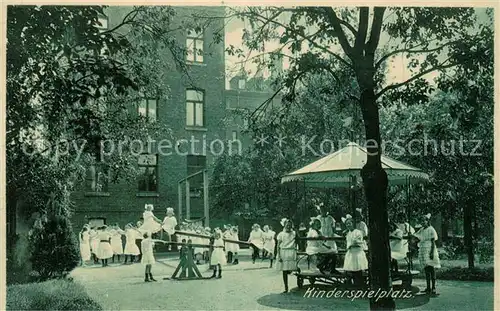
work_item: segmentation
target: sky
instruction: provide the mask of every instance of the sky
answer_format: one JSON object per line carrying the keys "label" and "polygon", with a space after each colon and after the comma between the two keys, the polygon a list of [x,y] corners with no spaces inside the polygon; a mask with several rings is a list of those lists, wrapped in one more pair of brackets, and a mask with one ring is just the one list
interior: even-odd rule
{"label": "sky", "polygon": [[[240,20],[232,20],[227,23],[225,38],[226,46],[233,45],[247,51],[249,51],[242,46],[243,44],[242,37],[245,26],[244,22]],[[401,82],[407,79],[411,76],[410,72],[406,69],[404,57],[401,56],[396,58],[391,62],[389,70],[389,81],[397,82]],[[226,84],[228,87],[229,79],[232,77],[240,70],[242,60],[235,56],[226,55],[226,72],[227,78]],[[257,69],[257,65],[249,61],[245,63],[245,69],[251,75],[255,73]],[[278,42],[265,42],[265,47],[266,51],[271,51],[281,46]],[[289,64],[285,57],[283,66],[286,70]],[[264,75],[266,76],[269,74],[266,69]],[[251,55],[256,55],[256,53],[252,53]],[[430,79],[434,76],[430,75]]]}
{"label": "sky", "polygon": [[[389,84],[401,82],[405,81],[413,75],[408,68],[408,61],[401,53],[398,56],[393,58],[388,64],[388,72],[387,83]],[[226,46],[233,45],[247,51],[249,51],[243,47],[242,34],[243,36],[243,30],[247,25],[242,21],[238,19],[232,19],[226,24],[225,38]],[[226,85],[228,88],[229,80],[230,78],[237,74],[241,66],[241,59],[238,59],[237,56],[231,56],[226,54]],[[250,75],[254,74],[257,69],[256,65],[246,61],[245,68]],[[279,47],[281,45],[277,42],[266,42],[265,47],[266,51],[270,51]],[[436,71],[425,76],[430,82],[437,76]],[[381,41],[380,39],[381,45],[385,44],[389,39],[387,35],[382,34]],[[484,9],[477,9],[478,15],[484,17]],[[284,68],[288,69],[288,63],[285,57],[284,64]],[[268,71],[263,74],[268,76]],[[418,59],[424,59],[421,55]]]}

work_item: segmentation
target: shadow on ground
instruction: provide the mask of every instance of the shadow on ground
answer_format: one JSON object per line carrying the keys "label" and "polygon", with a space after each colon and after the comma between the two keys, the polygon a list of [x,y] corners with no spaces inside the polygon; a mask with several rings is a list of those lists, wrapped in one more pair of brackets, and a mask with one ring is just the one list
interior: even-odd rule
{"label": "shadow on ground", "polygon": [[[332,310],[333,307],[338,310],[369,310],[369,300],[365,294],[365,298],[353,298],[357,295],[362,296],[361,292],[352,291],[348,289],[334,288],[336,287],[321,285],[307,285],[300,289],[296,288],[292,289],[289,293],[275,294],[271,294],[261,297],[256,301],[261,305],[276,308],[292,310]],[[407,290],[403,293],[403,288],[395,285],[392,294],[395,299],[397,310],[404,309],[413,308],[427,304],[430,298],[428,295],[420,295],[418,287],[412,287],[411,292]],[[346,291],[343,298],[340,296]],[[397,294],[401,298],[395,298]]]}

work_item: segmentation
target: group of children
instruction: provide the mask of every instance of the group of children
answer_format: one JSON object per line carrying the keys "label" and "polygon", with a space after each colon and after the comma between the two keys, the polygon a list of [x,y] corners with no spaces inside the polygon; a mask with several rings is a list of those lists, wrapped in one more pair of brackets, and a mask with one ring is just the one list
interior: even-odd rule
{"label": "group of children", "polygon": [[[294,231],[292,222],[286,218],[282,220],[283,231],[278,234],[277,241],[277,266],[283,273],[283,280],[286,292],[288,292],[288,275],[297,269],[296,257],[298,251],[304,251],[309,255],[317,255],[317,267],[321,273],[339,273],[336,268],[338,250],[334,240],[322,240],[321,237],[335,237],[335,220],[326,211],[323,206],[318,205],[319,216],[311,218],[309,231],[304,235],[305,227],[302,223],[299,228],[300,235]],[[438,238],[436,231],[430,224],[431,214],[426,214],[421,219],[421,226],[416,232],[407,222],[399,225],[391,222],[390,246],[393,270],[397,271],[397,261],[407,258],[409,244],[408,239],[416,239],[418,243],[418,258],[425,273],[427,286],[424,292],[436,294],[436,287],[435,268],[440,268],[439,256],[435,242]],[[361,210],[356,209],[356,220],[349,214],[341,218],[345,228],[344,232],[346,240],[346,252],[344,258],[343,270],[352,274],[354,286],[363,286],[363,271],[368,270],[368,261],[365,253],[368,248],[367,242],[368,228],[362,217]],[[300,236],[319,239],[309,240],[303,245],[295,238]]]}
{"label": "group of children", "polygon": [[276,232],[273,231],[271,226],[267,225],[264,225],[262,230],[258,224],[254,224],[250,233],[248,241],[251,245],[252,249],[252,261],[255,265],[256,258],[262,258],[263,261],[266,257],[270,259],[270,267],[272,267],[275,256],[276,250]]}
{"label": "group of children", "polygon": [[[142,222],[138,221],[137,227],[130,223],[125,226],[125,230],[121,229],[117,223],[111,226],[104,225],[97,227],[92,227],[88,224],[84,225],[79,235],[80,245],[80,250],[82,265],[84,266],[93,261],[96,264],[101,261],[103,267],[108,266],[109,258],[114,263],[116,258],[119,263],[122,255],[124,255],[124,264],[130,263],[141,261],[141,242],[144,238],[144,233],[139,228]],[[123,244],[122,236],[125,236],[125,247]]]}
{"label": "group of children", "polygon": [[[252,263],[258,258],[270,258],[270,268],[276,258],[278,268],[283,274],[284,290],[288,293],[288,275],[297,269],[296,259],[298,250],[304,252],[308,255],[317,257],[317,267],[321,273],[336,273],[338,249],[334,240],[324,240],[320,237],[340,237],[335,233],[337,226],[335,220],[322,204],[318,204],[318,216],[312,217],[309,230],[301,222],[297,234],[293,229],[293,224],[288,218],[281,221],[283,229],[277,236],[271,226],[265,225],[262,230],[258,224],[253,224],[248,241],[252,249]],[[155,242],[162,243],[172,241],[178,224],[171,207],[167,209],[167,214],[163,221],[154,216],[152,205],[146,204],[142,222],[138,222],[136,227],[131,223],[127,224],[124,231],[117,225],[93,228],[85,224],[80,234],[80,249],[83,264],[92,259],[97,263],[100,259],[103,267],[108,265],[108,258],[115,262],[115,255],[120,261],[120,255],[125,255],[125,264],[129,256],[131,264],[137,255],[145,267],[145,282],[156,281],[151,274],[151,268],[155,261],[153,251]],[[182,243],[189,241],[194,245],[193,254],[197,264],[203,260],[213,268],[213,278],[221,278],[223,264],[238,264],[239,243],[230,242],[239,242],[238,230],[237,226],[225,225],[223,229],[204,227],[200,224],[182,222],[179,226],[179,231],[208,237],[177,234],[176,239]],[[435,294],[435,269],[440,267],[439,257],[435,243],[438,237],[436,232],[430,224],[431,215],[427,214],[422,219],[422,227],[416,232],[407,222],[400,225],[391,222],[390,238],[392,269],[397,272],[397,261],[408,257],[408,237],[418,240],[419,260],[425,272],[427,284],[425,292]],[[346,230],[342,232],[346,239],[346,252],[344,258],[343,270],[353,275],[354,285],[363,285],[363,271],[368,269],[368,261],[366,256],[368,229],[360,209],[356,209],[355,219],[349,214],[341,218]],[[166,234],[167,241],[151,238],[163,229]],[[296,237],[319,238],[309,240],[305,243]],[[125,249],[122,243],[122,236],[126,237]]]}

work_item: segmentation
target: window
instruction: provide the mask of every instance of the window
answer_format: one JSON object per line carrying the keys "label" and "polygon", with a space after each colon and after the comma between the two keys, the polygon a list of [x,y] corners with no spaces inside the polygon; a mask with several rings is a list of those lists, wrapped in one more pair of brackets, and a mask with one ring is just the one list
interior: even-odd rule
{"label": "window", "polygon": [[186,90],[186,126],[195,126],[200,127],[204,126],[204,94],[202,91],[194,90]]}
{"label": "window", "polygon": [[241,79],[238,81],[238,85],[239,89],[245,89],[246,84],[246,80],[245,79]]}
{"label": "window", "polygon": [[140,103],[138,109],[138,114],[146,118],[151,122],[155,122],[157,118],[157,100],[155,99],[142,99]]}
{"label": "window", "polygon": [[106,224],[106,219],[101,217],[97,218],[89,218],[88,224],[89,224],[91,228],[97,228],[102,226]]}
{"label": "window", "polygon": [[187,61],[199,63],[203,63],[203,31],[190,30],[192,31],[188,31],[186,42],[187,57]]}
{"label": "window", "polygon": [[238,134],[237,136],[237,131],[232,131],[232,140],[235,141],[239,138],[237,138]]}
{"label": "window", "polygon": [[[187,176],[200,172],[206,168],[206,157],[201,155],[187,155]],[[189,179],[190,187],[190,196],[195,197],[200,197],[203,191],[203,174],[199,174]]]}
{"label": "window", "polygon": [[104,32],[104,31],[108,30],[108,17],[103,15],[99,15],[98,18],[98,22],[96,26],[100,31],[100,32]]}
{"label": "window", "polygon": [[86,185],[86,192],[108,192],[109,171],[105,166],[100,164],[90,166],[87,170]]}
{"label": "window", "polygon": [[157,162],[158,158],[156,154],[143,154],[138,157],[138,192],[157,192],[158,188],[157,187],[157,179],[158,169]]}

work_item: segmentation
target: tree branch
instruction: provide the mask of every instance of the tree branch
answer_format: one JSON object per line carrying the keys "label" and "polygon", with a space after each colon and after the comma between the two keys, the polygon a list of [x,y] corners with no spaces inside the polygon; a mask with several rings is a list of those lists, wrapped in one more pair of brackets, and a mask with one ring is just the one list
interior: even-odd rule
{"label": "tree branch", "polygon": [[142,7],[139,7],[131,11],[123,18],[122,22],[113,28],[109,30],[102,32],[102,34],[105,34],[112,33],[118,29],[134,21],[139,12],[141,11]]}
{"label": "tree branch", "polygon": [[[312,40],[307,36],[298,32],[291,28],[278,21],[274,20],[272,22],[295,35],[307,40],[312,46],[332,56],[338,60],[342,63],[350,68],[352,68],[352,66],[349,62],[344,59],[339,55],[331,51],[327,48],[318,44],[318,43]],[[242,16],[247,16],[251,17],[250,14],[254,14],[254,17],[262,19],[267,20],[267,18],[259,14],[252,12],[248,13],[242,13]]]}
{"label": "tree branch", "polygon": [[374,55],[376,49],[379,43],[384,14],[386,9],[385,7],[375,7],[374,10],[374,16],[372,25],[371,29],[370,38],[367,43],[366,48],[366,54],[370,55]]}
{"label": "tree branch", "polygon": [[355,37],[357,37],[358,33],[354,27],[350,24],[344,20],[340,19],[339,18],[339,23],[344,26],[349,30],[350,30]]}
{"label": "tree branch", "polygon": [[407,48],[395,50],[387,54],[380,58],[380,60],[376,63],[375,67],[376,71],[386,60],[395,55],[401,53],[429,53],[438,51],[450,45],[457,43],[457,41],[453,41],[442,45],[436,48],[430,49],[411,50],[419,46],[423,45],[424,44],[419,44],[410,48]]}
{"label": "tree branch", "polygon": [[340,21],[332,7],[323,7],[323,9],[326,14],[328,19],[333,27],[334,30],[336,34],[340,44],[345,53],[352,59],[352,47],[350,46],[346,36],[341,26]]}
{"label": "tree branch", "polygon": [[282,86],[276,91],[275,92],[271,97],[267,99],[261,104],[250,114],[250,118],[252,119],[257,112],[257,111],[266,109],[267,105],[272,102],[272,101],[281,91],[284,87],[285,86]]}
{"label": "tree branch", "polygon": [[354,46],[354,50],[363,53],[368,29],[368,25],[369,9],[368,7],[361,7],[359,10],[359,19],[358,34],[356,37]]}
{"label": "tree branch", "polygon": [[439,65],[423,71],[416,75],[403,82],[399,83],[392,84],[386,87],[379,92],[375,95],[376,99],[380,98],[383,94],[390,90],[392,90],[408,84],[415,80],[420,78],[425,75],[438,70],[442,70],[453,67],[459,64],[460,63],[453,63],[446,65],[443,64],[448,60],[446,60]]}

